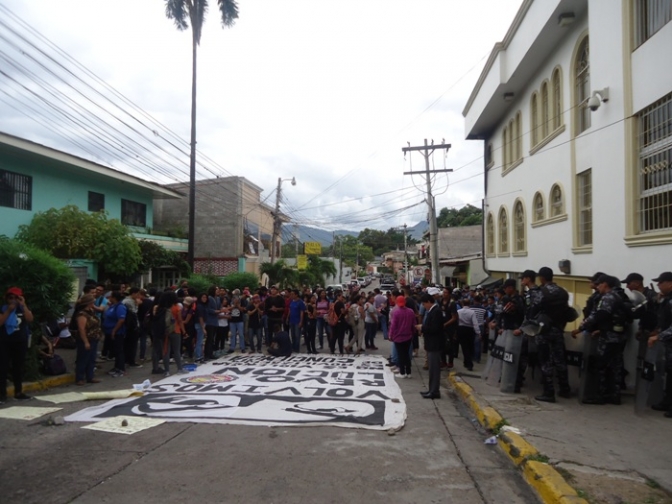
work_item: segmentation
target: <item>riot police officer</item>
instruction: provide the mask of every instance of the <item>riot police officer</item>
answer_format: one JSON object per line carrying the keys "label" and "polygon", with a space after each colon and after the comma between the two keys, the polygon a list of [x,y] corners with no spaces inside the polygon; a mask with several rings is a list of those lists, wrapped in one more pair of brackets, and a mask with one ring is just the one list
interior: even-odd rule
{"label": "riot police officer", "polygon": [[[524,303],[525,309],[523,321],[530,320],[530,308],[533,303],[539,304],[542,297],[542,293],[536,283],[536,272],[532,270],[525,270],[520,277],[521,285],[525,291]],[[526,370],[529,365],[536,368],[537,362],[537,348],[535,340],[524,335],[519,364],[516,388],[516,392],[522,387]],[[514,332],[514,336],[520,336],[524,333],[518,327]]]}
{"label": "riot police officer", "polygon": [[672,272],[664,272],[657,278],[653,280],[658,282],[658,287],[662,296],[659,308],[657,327],[649,338],[649,346],[653,346],[658,340],[664,344],[665,352],[665,370],[666,374],[665,391],[664,399],[659,403],[652,406],[652,409],[659,411],[665,411],[665,417],[672,418]]}
{"label": "riot police officer", "polygon": [[572,332],[573,336],[582,331],[598,336],[597,358],[599,390],[597,396],[583,398],[583,404],[621,404],[621,375],[623,371],[623,356],[621,348],[621,343],[625,336],[624,322],[621,318],[624,309],[623,300],[616,290],[620,286],[620,282],[617,278],[607,275],[602,275],[595,282],[600,295],[600,299],[596,309],[581,323],[580,327]]}

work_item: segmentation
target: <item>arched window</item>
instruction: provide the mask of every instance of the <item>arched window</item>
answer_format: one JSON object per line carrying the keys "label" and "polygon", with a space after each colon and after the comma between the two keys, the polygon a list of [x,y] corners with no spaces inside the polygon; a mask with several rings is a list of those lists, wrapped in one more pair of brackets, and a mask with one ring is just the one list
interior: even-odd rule
{"label": "arched window", "polygon": [[508,140],[507,127],[505,126],[503,130],[502,145],[502,164],[504,171],[508,166]]}
{"label": "arched window", "polygon": [[524,252],[526,249],[525,224],[525,213],[522,201],[517,200],[514,206],[514,252]]}
{"label": "arched window", "polygon": [[533,203],[534,205],[534,214],[533,221],[538,222],[544,220],[545,216],[544,200],[541,192],[537,192],[534,197]]}
{"label": "arched window", "polygon": [[563,113],[562,108],[562,89],[560,68],[556,68],[553,73],[552,78],[553,102],[553,108],[552,121],[554,130],[558,128],[562,125],[562,117]]}
{"label": "arched window", "polygon": [[485,166],[488,167],[492,166],[494,164],[493,151],[493,146],[491,142],[486,145],[485,154]]}
{"label": "arched window", "polygon": [[509,249],[508,238],[508,218],[507,213],[505,207],[501,207],[499,213],[498,223],[499,239],[499,253],[503,254],[508,253]]}
{"label": "arched window", "polygon": [[546,138],[549,133],[549,101],[548,84],[546,81],[542,84],[541,91],[541,134],[542,138]]}
{"label": "arched window", "polygon": [[577,121],[577,135],[590,127],[591,123],[591,112],[587,105],[590,97],[590,76],[589,53],[589,38],[586,36],[579,47],[574,67],[576,92],[575,94]]}
{"label": "arched window", "polygon": [[509,155],[509,165],[514,163],[517,159],[516,147],[515,136],[515,124],[512,118],[509,123],[508,131],[509,131],[508,135],[509,145],[508,149]]}
{"label": "arched window", "polygon": [[516,115],[515,121],[516,137],[515,144],[516,142],[516,160],[520,160],[523,156],[522,151],[522,122],[520,110]]}
{"label": "arched window", "polygon": [[532,147],[536,145],[539,141],[539,134],[538,127],[539,129],[538,116],[538,96],[536,92],[532,94],[531,103],[531,141]]}
{"label": "arched window", "polygon": [[557,183],[551,188],[550,201],[550,217],[555,217],[564,214],[564,206],[563,195],[561,187]]}
{"label": "arched window", "polygon": [[491,255],[495,254],[495,238],[494,219],[492,213],[488,213],[486,228],[487,250],[487,254]]}

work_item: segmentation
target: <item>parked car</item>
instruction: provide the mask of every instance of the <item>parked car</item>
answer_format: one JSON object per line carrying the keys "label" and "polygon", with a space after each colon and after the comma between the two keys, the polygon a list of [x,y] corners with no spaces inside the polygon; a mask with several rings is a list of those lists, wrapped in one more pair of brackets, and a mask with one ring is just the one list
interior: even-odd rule
{"label": "parked car", "polygon": [[383,292],[395,290],[397,287],[395,280],[385,279],[381,282],[379,289]]}

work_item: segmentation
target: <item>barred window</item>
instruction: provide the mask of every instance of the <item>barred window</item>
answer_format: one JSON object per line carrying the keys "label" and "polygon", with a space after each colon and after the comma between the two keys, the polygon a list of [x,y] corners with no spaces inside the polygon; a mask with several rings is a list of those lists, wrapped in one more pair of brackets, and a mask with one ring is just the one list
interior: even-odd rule
{"label": "barred window", "polygon": [[142,203],[122,199],[121,221],[124,225],[140,227],[146,227],[146,205]]}
{"label": "barred window", "polygon": [[591,112],[588,106],[588,102],[590,98],[590,76],[589,53],[589,39],[587,35],[580,46],[575,64],[576,106],[577,122],[577,135],[586,130],[591,126]]}
{"label": "barred window", "polygon": [[536,92],[532,94],[531,103],[531,143],[533,147],[538,144],[539,138],[539,134],[538,129],[539,125],[538,120],[538,96]]}
{"label": "barred window", "polygon": [[25,175],[5,170],[0,169],[0,206],[5,207],[13,208],[21,210],[32,210],[32,177]]}
{"label": "barred window", "polygon": [[553,113],[552,115],[553,127],[554,131],[562,125],[562,90],[560,69],[556,68],[552,76],[553,102]]}
{"label": "barred window", "polygon": [[537,192],[534,197],[534,222],[538,222],[544,220],[545,215],[544,202],[543,195],[539,192]]}
{"label": "barred window", "polygon": [[636,12],[636,46],[641,45],[666,24],[672,20],[672,0],[636,0],[635,8]]}
{"label": "barred window", "polygon": [[506,209],[502,207],[499,213],[499,220],[498,224],[499,230],[499,253],[508,253],[509,249],[508,240],[508,219]]}
{"label": "barred window", "polygon": [[88,210],[91,212],[97,212],[105,209],[105,194],[89,191],[88,194]]}
{"label": "barred window", "polygon": [[639,139],[638,184],[638,216],[640,232],[667,230],[672,229],[672,93],[648,107],[638,114]]}
{"label": "barred window", "polygon": [[486,234],[487,232],[487,254],[495,254],[495,240],[494,219],[492,213],[488,213],[487,222],[486,226],[487,228]]}
{"label": "barred window", "polygon": [[550,200],[551,209],[550,210],[551,217],[555,217],[564,214],[564,203],[562,190],[559,185],[555,184],[551,189]]}
{"label": "barred window", "polygon": [[517,200],[514,207],[514,248],[516,252],[523,252],[526,250],[525,229],[525,214],[522,202]]}
{"label": "barred window", "polygon": [[592,245],[592,177],[591,170],[587,170],[577,175],[578,183],[578,245],[583,246]]}

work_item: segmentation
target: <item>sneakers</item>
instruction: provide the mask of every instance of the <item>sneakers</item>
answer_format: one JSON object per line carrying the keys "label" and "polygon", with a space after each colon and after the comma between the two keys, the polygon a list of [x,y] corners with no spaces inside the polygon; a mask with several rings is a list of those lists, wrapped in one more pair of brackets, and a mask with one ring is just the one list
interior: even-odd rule
{"label": "sneakers", "polygon": [[408,374],[406,375],[405,376],[406,379],[411,379],[412,377],[412,375],[410,374]]}
{"label": "sneakers", "polygon": [[399,374],[395,374],[395,378],[405,379],[406,377],[406,375]]}
{"label": "sneakers", "polygon": [[135,363],[133,364],[129,364],[129,367],[134,368],[141,368],[144,366],[141,364]]}
{"label": "sneakers", "polygon": [[164,377],[169,377],[171,375],[169,371],[167,371],[164,373]]}
{"label": "sneakers", "polygon": [[180,374],[180,375],[184,374],[188,374],[189,372],[183,369],[179,369],[181,370],[178,370],[176,374]]}
{"label": "sneakers", "polygon": [[152,370],[151,374],[158,375],[165,373],[165,370],[163,368],[160,368]]}
{"label": "sneakers", "polygon": [[112,376],[116,375],[119,371],[118,369],[114,368],[107,373],[107,374],[111,376]]}
{"label": "sneakers", "polygon": [[111,374],[109,375],[113,377],[114,378],[119,378],[125,376],[125,372],[119,371],[115,372],[117,373]]}
{"label": "sneakers", "polygon": [[14,398],[17,400],[28,400],[32,399],[32,397],[27,395],[24,393],[18,393],[20,394],[15,394]]}

